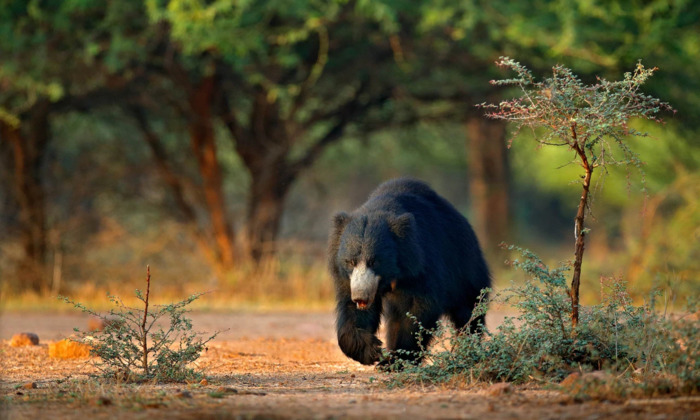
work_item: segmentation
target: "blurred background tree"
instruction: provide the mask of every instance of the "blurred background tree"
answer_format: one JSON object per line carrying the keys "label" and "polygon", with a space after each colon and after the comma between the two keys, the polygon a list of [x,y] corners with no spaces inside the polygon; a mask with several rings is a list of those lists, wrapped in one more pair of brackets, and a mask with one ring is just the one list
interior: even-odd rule
{"label": "blurred background tree", "polygon": [[[613,261],[601,257],[601,270],[626,271],[640,278],[671,272],[690,290],[697,290],[697,197],[685,188],[698,180],[698,148],[693,142],[700,122],[698,74],[700,5],[691,1],[616,2],[468,1],[227,1],[165,0],[98,2],[75,0],[63,2],[6,0],[0,10],[0,78],[1,228],[0,274],[6,291],[47,291],[118,281],[146,261],[168,266],[175,284],[183,285],[209,272],[201,281],[251,283],[238,269],[277,260],[273,281],[284,282],[295,264],[322,272],[323,249],[330,213],[356,206],[376,184],[391,176],[413,175],[430,181],[470,217],[489,255],[502,240],[544,243],[557,251],[561,230],[571,231],[566,215],[578,203],[556,179],[573,168],[551,169],[552,151],[507,153],[507,125],[486,119],[473,104],[498,101],[502,94],[487,82],[501,75],[493,63],[500,55],[510,55],[540,74],[560,62],[590,81],[597,75],[618,78],[639,59],[661,68],[649,86],[649,93],[671,103],[679,112],[664,130],[647,130],[663,140],[637,150],[647,159],[648,212],[641,213],[643,195],[614,180],[597,199],[592,239],[603,255],[617,247],[623,256]],[[668,223],[680,237],[674,240],[656,232]],[[518,141],[515,148],[534,148],[535,142]],[[571,255],[568,250],[554,253],[557,258]],[[95,279],[96,266],[104,279]]]}
{"label": "blurred background tree", "polygon": [[47,155],[54,141],[53,126],[55,118],[69,112],[89,112],[97,107],[125,99],[128,85],[138,76],[131,71],[129,62],[133,54],[138,53],[140,41],[146,40],[148,28],[142,14],[132,8],[115,5],[94,7],[88,2],[44,2],[4,1],[0,11],[0,87],[0,143],[3,161],[3,182],[8,212],[2,214],[9,237],[17,235],[21,244],[15,274],[3,273],[3,277],[11,275],[21,282],[21,287],[38,292],[47,292],[46,268],[50,226],[47,219],[52,205],[47,193]]}

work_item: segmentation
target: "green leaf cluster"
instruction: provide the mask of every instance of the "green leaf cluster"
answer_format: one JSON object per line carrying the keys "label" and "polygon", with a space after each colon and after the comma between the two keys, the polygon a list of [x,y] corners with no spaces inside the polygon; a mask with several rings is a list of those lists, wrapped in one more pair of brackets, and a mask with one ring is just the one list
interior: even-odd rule
{"label": "green leaf cluster", "polygon": [[[537,82],[531,72],[517,61],[503,56],[497,63],[501,67],[509,68],[517,74],[516,78],[491,81],[495,86],[517,86],[523,95],[514,99],[503,101],[497,105],[481,104],[486,109],[492,110],[487,116],[514,122],[516,133],[525,128],[536,131],[535,138],[541,145],[556,146],[566,146],[571,149],[579,148],[585,151],[593,168],[609,165],[633,165],[641,168],[641,161],[626,142],[630,136],[648,137],[648,135],[629,126],[629,120],[638,118],[661,122],[659,115],[662,111],[672,111],[670,105],[640,91],[641,86],[651,77],[656,69],[647,69],[639,62],[633,72],[625,73],[623,80],[611,82],[604,79],[598,79],[598,83],[591,85],[584,84],[569,68],[559,65],[553,67],[553,76]],[[623,159],[616,160],[612,143],[622,152]]]}

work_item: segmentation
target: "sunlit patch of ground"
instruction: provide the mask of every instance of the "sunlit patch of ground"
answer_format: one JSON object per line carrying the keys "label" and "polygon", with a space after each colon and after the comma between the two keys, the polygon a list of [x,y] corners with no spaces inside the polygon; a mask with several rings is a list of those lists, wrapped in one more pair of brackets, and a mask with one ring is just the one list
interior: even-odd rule
{"label": "sunlit patch of ground", "polygon": [[[390,389],[385,386],[388,375],[349,360],[339,350],[333,340],[332,315],[278,314],[272,315],[236,314],[234,325],[230,316],[221,316],[218,326],[215,315],[208,316],[202,323],[209,329],[237,328],[223,339],[213,342],[198,362],[208,378],[205,383],[181,384],[112,384],[89,378],[97,372],[90,360],[61,360],[48,357],[48,341],[32,347],[10,347],[6,338],[0,344],[0,394],[2,401],[0,417],[13,419],[53,418],[127,419],[166,418],[381,418],[508,418],[535,419],[596,418],[634,419],[653,418],[689,419],[700,418],[700,398],[653,400],[635,400],[619,403],[592,401],[582,403],[556,391],[514,387],[512,392],[497,396],[489,395],[488,386],[439,388],[431,386]],[[46,322],[56,327],[60,322],[48,313]],[[41,318],[32,318],[33,323],[41,323]],[[36,388],[22,387],[35,382]]]}

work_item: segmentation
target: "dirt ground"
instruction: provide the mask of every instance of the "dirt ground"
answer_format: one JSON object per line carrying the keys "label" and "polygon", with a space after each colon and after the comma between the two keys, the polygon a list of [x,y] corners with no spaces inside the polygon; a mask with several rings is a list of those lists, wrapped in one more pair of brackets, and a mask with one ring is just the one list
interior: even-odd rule
{"label": "dirt ground", "polygon": [[[48,343],[69,336],[73,327],[86,328],[88,318],[79,314],[25,313],[2,313],[0,319],[0,419],[123,418],[283,419],[292,418],[337,419],[349,418],[406,419],[418,418],[435,419],[470,418],[509,419],[700,419],[700,399],[693,397],[670,399],[631,400],[619,403],[595,401],[580,402],[555,390],[531,389],[524,387],[511,387],[509,392],[497,396],[488,385],[469,388],[458,384],[450,387],[418,386],[397,389],[386,386],[389,375],[351,361],[342,354],[334,341],[333,318],[331,313],[191,313],[195,330],[211,332],[225,329],[198,362],[208,378],[205,384],[111,385],[86,380],[95,370],[89,360],[63,360],[48,358]],[[8,341],[13,334],[26,331],[40,335],[40,346],[11,348]],[[495,325],[503,318],[503,314],[491,313],[486,324]],[[34,382],[37,388],[26,389],[21,386]]]}

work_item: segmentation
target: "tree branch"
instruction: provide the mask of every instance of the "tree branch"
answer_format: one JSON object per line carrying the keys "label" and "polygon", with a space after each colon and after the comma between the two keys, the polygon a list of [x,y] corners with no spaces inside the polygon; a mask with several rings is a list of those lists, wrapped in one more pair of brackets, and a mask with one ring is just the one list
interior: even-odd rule
{"label": "tree branch", "polygon": [[369,109],[379,105],[391,98],[391,94],[387,92],[383,92],[366,102],[360,102],[360,96],[367,87],[368,83],[364,80],[362,84],[358,89],[352,99],[339,108],[329,113],[318,114],[310,118],[305,125],[325,119],[330,119],[336,114],[338,119],[328,132],[310,147],[303,156],[296,161],[289,165],[291,175],[295,174],[308,167],[318,158],[326,147],[340,139],[344,132],[345,128],[359,116],[364,114]]}
{"label": "tree branch", "polygon": [[225,126],[227,128],[235,142],[250,143],[250,135],[245,128],[239,124],[236,110],[232,108],[225,92],[220,92],[219,97],[219,110],[218,114]]}
{"label": "tree branch", "polygon": [[145,111],[140,107],[136,106],[132,106],[127,109],[136,122],[138,127],[142,133],[144,139],[151,150],[155,161],[157,170],[163,178],[165,182],[170,188],[177,205],[180,210],[189,222],[196,223],[196,213],[191,205],[185,200],[185,187],[182,181],[169,166],[167,154],[158,137],[150,127],[145,116]]}
{"label": "tree branch", "polygon": [[301,85],[299,93],[295,97],[292,105],[287,117],[287,121],[293,121],[297,113],[304,104],[308,96],[310,89],[313,87],[323,71],[328,59],[329,47],[329,39],[328,30],[322,26],[317,29],[319,41],[319,48],[315,59],[313,63],[309,63],[309,69],[308,76]]}

